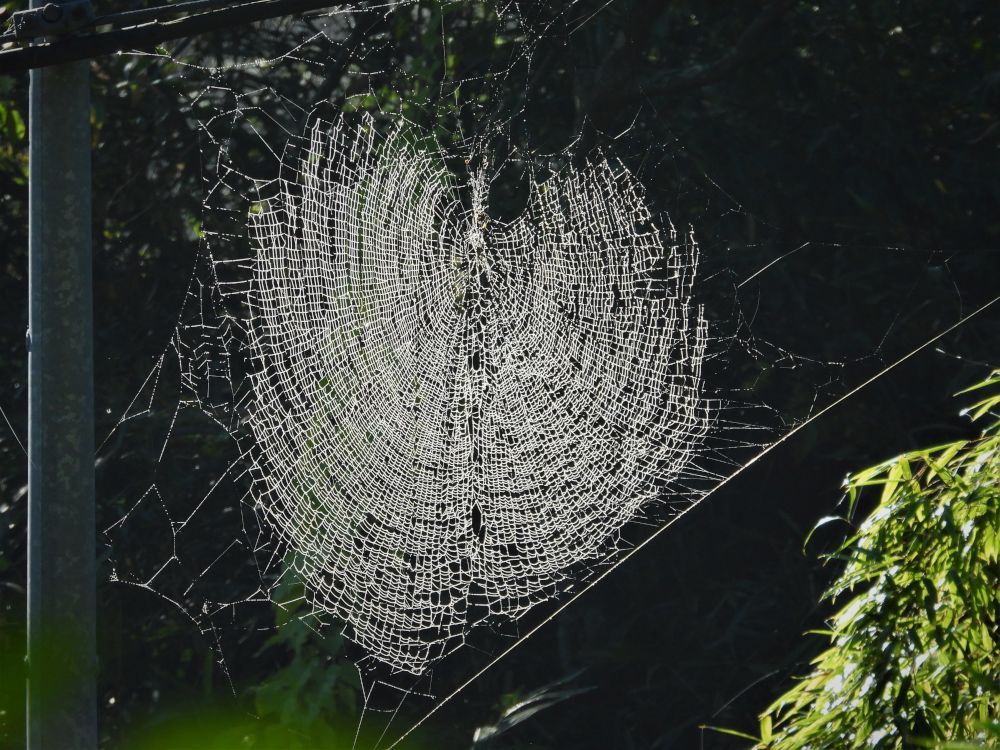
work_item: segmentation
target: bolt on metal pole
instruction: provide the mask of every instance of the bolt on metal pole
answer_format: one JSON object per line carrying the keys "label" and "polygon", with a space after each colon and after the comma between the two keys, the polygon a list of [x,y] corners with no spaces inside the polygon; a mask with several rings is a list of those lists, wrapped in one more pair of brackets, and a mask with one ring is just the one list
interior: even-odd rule
{"label": "bolt on metal pole", "polygon": [[[96,712],[96,551],[94,481],[94,450],[89,65],[87,60],[31,71],[29,115],[29,409],[28,628],[27,750],[94,750],[97,745]],[[32,0],[32,8],[47,4],[45,0]]]}

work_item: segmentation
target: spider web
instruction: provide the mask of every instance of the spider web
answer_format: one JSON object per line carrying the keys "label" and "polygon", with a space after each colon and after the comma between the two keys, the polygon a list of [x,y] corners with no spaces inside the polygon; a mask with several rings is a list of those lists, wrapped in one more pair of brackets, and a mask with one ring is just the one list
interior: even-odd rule
{"label": "spider web", "polygon": [[[742,280],[728,267],[721,226],[746,214],[719,189],[688,194],[664,187],[682,168],[676,143],[654,152],[628,128],[595,147],[581,122],[575,142],[552,144],[521,90],[545,60],[536,50],[584,24],[571,2],[549,16],[514,4],[478,5],[466,11],[494,32],[482,73],[461,79],[452,74],[444,28],[439,61],[412,59],[407,71],[380,68],[397,23],[429,24],[429,8],[406,2],[334,10],[260,25],[256,33],[288,50],[269,59],[213,61],[176,51],[168,60],[183,73],[175,82],[202,139],[206,197],[200,249],[172,340],[115,429],[121,434],[139,419],[164,420],[164,440],[148,490],[107,531],[116,580],[154,592],[175,605],[216,642],[227,674],[224,642],[247,607],[277,607],[319,631],[335,628],[350,640],[367,707],[388,709],[382,742],[403,701],[441,696],[527,630],[526,624],[618,563],[628,550],[692,505],[843,391],[847,365],[794,354],[758,334],[738,295]],[[174,461],[203,436],[212,423],[223,460],[198,497],[173,492]],[[127,552],[150,515],[166,519],[168,543],[160,565],[140,570]],[[238,529],[209,554],[185,548],[185,535],[198,524],[227,529],[218,508],[239,510]],[[207,583],[216,575],[250,582],[223,602]],[[696,209],[678,232],[673,205]],[[466,653],[462,667],[438,669]],[[260,622],[243,616],[244,631]]]}
{"label": "spider web", "polygon": [[[249,222],[256,253],[249,293],[248,350],[252,362],[245,421],[258,455],[259,504],[298,558],[298,568],[314,605],[348,623],[354,641],[392,668],[419,674],[467,629],[472,611],[513,618],[552,595],[568,567],[594,556],[638,509],[684,472],[710,421],[700,384],[707,325],[691,301],[696,251],[655,228],[634,178],[603,160],[533,186],[525,214],[510,224],[487,219],[485,174],[471,176],[471,207],[462,207],[439,154],[420,152],[397,129],[380,143],[372,121],[355,128],[316,121],[306,141],[292,144],[282,160],[286,173]],[[665,264],[665,284],[649,276],[656,264]]]}

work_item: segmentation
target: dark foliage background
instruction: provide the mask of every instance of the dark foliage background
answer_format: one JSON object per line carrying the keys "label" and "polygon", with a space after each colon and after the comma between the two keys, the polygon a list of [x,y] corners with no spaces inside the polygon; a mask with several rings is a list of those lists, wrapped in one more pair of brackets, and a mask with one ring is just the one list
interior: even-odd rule
{"label": "dark foliage background", "polygon": [[[656,194],[675,197],[680,215],[704,231],[705,252],[743,279],[771,260],[802,246],[739,294],[759,340],[821,361],[858,360],[858,367],[817,371],[800,393],[781,394],[791,405],[842,391],[995,295],[1000,287],[1000,158],[1000,13],[987,1],[759,2],[584,0],[539,49],[530,90],[506,93],[526,101],[535,144],[563,149],[575,136],[594,146],[633,123],[632,144],[676,147],[679,167],[654,175]],[[729,747],[735,739],[701,730],[702,723],[746,728],[819,647],[801,633],[823,621],[817,595],[831,575],[801,543],[811,525],[834,508],[844,474],[898,452],[969,434],[949,396],[1000,360],[1000,312],[993,310],[863,391],[790,440],[631,560],[433,718],[422,735],[427,747],[469,747],[475,727],[496,721],[503,708],[534,689],[572,675],[569,687],[588,687],[493,740],[492,747],[583,748]],[[108,433],[169,339],[197,251],[205,183],[193,114],[177,103],[178,67],[157,58],[124,56],[93,61],[95,303],[98,439]],[[217,665],[213,644],[174,608],[144,591],[100,583],[101,724],[105,747],[118,747],[141,727],[189,715],[195,706],[292,725],[305,713],[332,726],[353,723],[359,701],[339,644],[287,628],[267,647],[249,637],[229,661],[236,694]],[[26,76],[0,78],[0,404],[23,439],[26,432],[27,205]],[[426,17],[400,11],[363,25],[349,41],[385,58],[383,86],[401,91],[421,65],[424,78],[440,77],[442,27],[458,79],[489,65],[483,41],[492,37],[493,21],[478,4],[426,5]],[[24,454],[4,424],[0,447],[0,748],[21,746],[26,495]],[[145,487],[159,444],[153,426],[118,434],[99,455],[98,514],[110,524]],[[283,49],[280,26],[266,33],[226,32],[176,43],[185,55],[260,54]],[[223,459],[224,440],[192,423],[171,478],[176,494]],[[327,97],[336,108],[345,100],[334,60],[328,77],[304,84],[303,103]],[[151,524],[148,536],[128,540],[134,564],[156,559],[167,538]],[[735,377],[763,401],[774,395],[770,371],[748,369]],[[225,513],[197,532],[207,547],[229,533]],[[562,9],[522,3],[528,22],[543,27]],[[274,613],[262,613],[261,627],[273,625]]]}

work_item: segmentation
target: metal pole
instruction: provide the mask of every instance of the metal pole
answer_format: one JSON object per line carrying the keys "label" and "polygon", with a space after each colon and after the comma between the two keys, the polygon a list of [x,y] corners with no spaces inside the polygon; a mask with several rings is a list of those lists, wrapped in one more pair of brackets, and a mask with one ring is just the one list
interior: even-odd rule
{"label": "metal pole", "polygon": [[[94,458],[89,63],[84,61],[31,71],[29,115],[29,395],[28,650],[27,750],[94,750],[97,745],[96,714],[96,655]],[[35,8],[48,0],[31,0]]]}

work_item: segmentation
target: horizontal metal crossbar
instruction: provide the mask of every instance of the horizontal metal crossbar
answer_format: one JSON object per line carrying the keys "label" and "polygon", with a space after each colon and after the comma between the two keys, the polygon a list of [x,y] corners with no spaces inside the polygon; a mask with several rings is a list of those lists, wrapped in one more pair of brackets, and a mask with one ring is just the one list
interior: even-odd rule
{"label": "horizontal metal crossbar", "polygon": [[[137,49],[148,49],[164,42],[264,20],[340,5],[329,0],[256,0],[235,5],[217,0],[192,0],[171,5],[95,17],[87,20],[86,27],[98,30],[64,36],[50,37],[43,43],[0,51],[0,74],[7,74]],[[0,37],[0,41],[14,41],[12,33]],[[29,36],[36,37],[46,32],[30,32]],[[180,14],[187,14],[180,18],[172,18]],[[99,30],[111,26],[111,30]]]}

